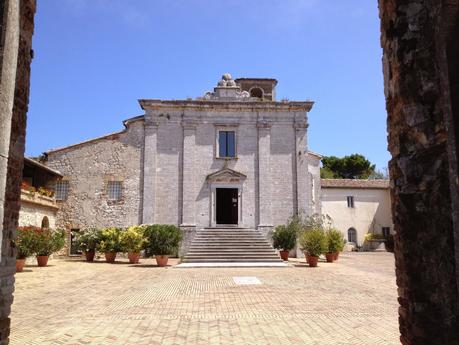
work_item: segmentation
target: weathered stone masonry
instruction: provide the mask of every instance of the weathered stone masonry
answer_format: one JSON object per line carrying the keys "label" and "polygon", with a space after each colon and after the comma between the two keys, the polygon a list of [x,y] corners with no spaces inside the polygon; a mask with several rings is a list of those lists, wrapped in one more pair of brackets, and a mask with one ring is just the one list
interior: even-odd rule
{"label": "weathered stone masonry", "polygon": [[459,1],[426,0],[422,1],[379,0],[380,8],[385,86],[388,113],[389,149],[393,157],[390,162],[391,192],[396,238],[396,268],[400,307],[399,316],[402,343],[416,345],[459,344],[459,256],[457,154],[454,138],[458,127],[458,70],[459,64],[458,19]]}
{"label": "weathered stone masonry", "polygon": [[0,344],[8,344],[10,323],[9,314],[13,298],[15,263],[15,250],[12,243],[18,222],[20,190],[25,139],[26,115],[28,108],[29,85],[30,79],[30,65],[32,57],[31,42],[33,31],[35,4],[34,0],[10,0],[1,2],[0,7],[0,227],[1,250],[0,255]]}
{"label": "weathered stone masonry", "polygon": [[[47,165],[57,170],[63,174],[64,180],[68,180],[70,189],[68,200],[59,202],[60,209],[57,216],[57,225],[68,230],[90,227],[125,226],[141,223],[141,215],[143,156],[143,145],[144,137],[143,118],[135,118],[125,122],[126,130],[122,132],[113,134],[61,149],[52,150],[47,153]],[[106,193],[108,181],[122,181],[122,199],[118,201],[108,200]]]}

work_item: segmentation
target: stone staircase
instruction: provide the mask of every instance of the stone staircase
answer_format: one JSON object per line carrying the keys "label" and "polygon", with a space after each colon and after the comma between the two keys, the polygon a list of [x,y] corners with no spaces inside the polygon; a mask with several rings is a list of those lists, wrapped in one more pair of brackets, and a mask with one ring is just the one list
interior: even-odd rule
{"label": "stone staircase", "polygon": [[282,261],[271,245],[258,230],[247,228],[218,227],[220,228],[206,228],[202,230],[198,230],[186,254],[182,259],[182,263],[282,263]]}

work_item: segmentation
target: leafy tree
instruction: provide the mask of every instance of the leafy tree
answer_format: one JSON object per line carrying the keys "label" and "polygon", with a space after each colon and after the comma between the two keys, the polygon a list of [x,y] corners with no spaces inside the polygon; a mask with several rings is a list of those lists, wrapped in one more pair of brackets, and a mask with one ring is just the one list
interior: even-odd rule
{"label": "leafy tree", "polygon": [[341,158],[335,156],[323,157],[322,159],[321,178],[336,178],[338,179],[342,178],[353,179],[366,179],[376,174],[375,165],[373,164],[362,155],[358,154],[354,154]]}

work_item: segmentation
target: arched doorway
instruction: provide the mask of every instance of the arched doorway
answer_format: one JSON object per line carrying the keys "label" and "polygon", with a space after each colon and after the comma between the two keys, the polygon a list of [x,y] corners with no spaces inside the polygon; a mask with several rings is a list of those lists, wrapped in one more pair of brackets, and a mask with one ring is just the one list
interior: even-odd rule
{"label": "arched doorway", "polygon": [[348,229],[348,242],[357,244],[357,232],[355,228],[352,227]]}
{"label": "arched doorway", "polygon": [[41,228],[46,229],[44,228],[48,229],[49,227],[49,220],[47,216],[44,216],[41,223]]}

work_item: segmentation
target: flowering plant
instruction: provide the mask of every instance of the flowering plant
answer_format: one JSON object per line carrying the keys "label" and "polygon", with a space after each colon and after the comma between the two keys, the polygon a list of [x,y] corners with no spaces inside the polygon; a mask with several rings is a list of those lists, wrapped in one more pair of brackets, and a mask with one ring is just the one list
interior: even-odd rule
{"label": "flowering plant", "polygon": [[60,250],[64,247],[65,243],[65,232],[59,229],[57,230],[53,230],[46,228],[35,228],[33,231],[33,252],[38,256],[48,256]]}
{"label": "flowering plant", "polygon": [[41,195],[49,197],[53,197],[54,195],[54,191],[50,189],[48,189],[44,187],[39,187],[38,189],[38,193]]}
{"label": "flowering plant", "polygon": [[121,233],[120,238],[121,246],[123,251],[130,253],[139,253],[143,247],[145,243],[144,232],[145,226],[131,226]]}
{"label": "flowering plant", "polygon": [[77,246],[81,251],[86,252],[96,251],[97,248],[100,241],[99,234],[99,230],[95,228],[90,228],[82,231],[77,234],[77,236],[76,240]]}
{"label": "flowering plant", "polygon": [[36,192],[36,188],[32,186],[28,183],[26,181],[22,181],[21,184],[21,189],[25,190],[33,194]]}
{"label": "flowering plant", "polygon": [[25,226],[17,228],[17,236],[14,242],[15,246],[17,250],[17,254],[16,255],[17,259],[24,259],[30,256],[34,253],[34,244],[35,232],[41,229],[34,226]]}
{"label": "flowering plant", "polygon": [[99,245],[99,250],[102,252],[119,252],[122,250],[120,241],[120,237],[122,229],[120,228],[113,227],[109,228],[106,228],[99,231],[98,236],[100,240]]}

